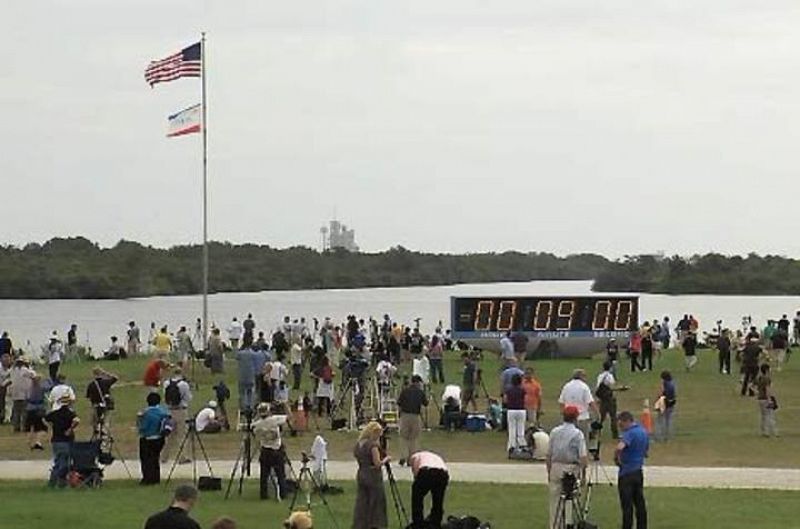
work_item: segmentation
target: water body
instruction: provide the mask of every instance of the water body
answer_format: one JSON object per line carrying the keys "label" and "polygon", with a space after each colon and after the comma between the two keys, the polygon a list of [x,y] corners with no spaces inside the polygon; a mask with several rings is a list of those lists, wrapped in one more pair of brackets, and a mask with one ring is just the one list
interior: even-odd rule
{"label": "water body", "polygon": [[[259,328],[270,332],[285,315],[323,318],[328,315],[335,320],[342,320],[349,314],[379,319],[387,312],[395,320],[409,323],[415,318],[420,318],[423,331],[431,331],[440,319],[449,328],[450,296],[464,296],[603,295],[591,293],[591,281],[535,281],[521,283],[473,284],[433,287],[379,288],[343,290],[271,291],[265,292],[216,294],[209,297],[209,319],[225,329],[234,315],[242,319],[251,311]],[[38,348],[55,328],[64,336],[71,322],[79,325],[79,340],[98,350],[107,347],[111,335],[124,336],[128,321],[135,320],[146,338],[149,323],[168,324],[173,331],[181,324],[191,328],[202,310],[201,296],[175,296],[120,300],[0,300],[0,330],[8,330],[18,347],[30,344]],[[640,318],[654,319],[669,315],[674,322],[687,312],[700,319],[702,329],[711,330],[719,318],[732,328],[740,328],[742,315],[751,315],[755,324],[762,327],[767,318],[778,318],[785,313],[791,318],[800,307],[800,296],[723,296],[705,295],[675,296],[640,294]]]}

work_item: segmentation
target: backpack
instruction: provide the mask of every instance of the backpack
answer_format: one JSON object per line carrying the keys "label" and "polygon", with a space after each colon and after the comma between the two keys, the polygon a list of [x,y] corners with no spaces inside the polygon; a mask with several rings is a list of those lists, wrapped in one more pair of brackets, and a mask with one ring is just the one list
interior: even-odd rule
{"label": "backpack", "polygon": [[179,380],[171,379],[168,384],[165,390],[165,401],[167,405],[172,407],[176,407],[180,406],[181,402],[181,394],[179,386]]}
{"label": "backpack", "polygon": [[606,377],[600,382],[595,391],[595,396],[601,401],[606,401],[610,400],[613,396],[613,392],[611,388],[605,383]]}

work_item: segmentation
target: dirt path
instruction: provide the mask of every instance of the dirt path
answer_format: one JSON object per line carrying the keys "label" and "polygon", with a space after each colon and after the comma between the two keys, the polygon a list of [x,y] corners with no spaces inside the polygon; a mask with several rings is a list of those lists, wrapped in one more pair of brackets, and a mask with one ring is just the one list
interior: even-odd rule
{"label": "dirt path", "polygon": [[[752,489],[800,490],[800,469],[731,468],[685,467],[645,467],[646,486],[653,487],[744,488]],[[451,476],[454,481],[471,482],[535,484],[546,484],[544,464],[529,463],[507,464],[450,463]],[[0,480],[46,479],[51,464],[46,461],[0,461]],[[333,480],[349,480],[355,477],[355,463],[347,461],[329,461],[328,466],[328,477]],[[215,461],[211,462],[214,474],[227,480],[233,465],[232,461]],[[118,461],[104,471],[107,479],[128,479],[124,466]],[[192,464],[176,466],[174,478],[192,478]],[[393,470],[397,480],[411,480],[410,470],[393,465]],[[134,460],[126,462],[134,478],[139,479],[139,462]],[[200,461],[197,468],[200,475],[208,474],[205,463]],[[609,478],[615,479],[616,469],[612,467],[604,467]],[[162,466],[162,477],[166,477],[172,464]],[[258,464],[254,460],[252,476],[257,476]],[[604,481],[606,477],[600,470],[600,481]],[[299,468],[299,463],[294,462],[295,469]]]}

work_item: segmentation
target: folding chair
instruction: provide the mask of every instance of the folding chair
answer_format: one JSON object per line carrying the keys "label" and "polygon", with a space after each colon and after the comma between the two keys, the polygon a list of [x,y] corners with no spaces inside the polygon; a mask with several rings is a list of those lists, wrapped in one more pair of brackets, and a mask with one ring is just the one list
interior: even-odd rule
{"label": "folding chair", "polygon": [[73,442],[70,454],[70,473],[76,477],[75,487],[96,488],[102,486],[103,476],[103,471],[97,462],[100,452],[100,441]]}

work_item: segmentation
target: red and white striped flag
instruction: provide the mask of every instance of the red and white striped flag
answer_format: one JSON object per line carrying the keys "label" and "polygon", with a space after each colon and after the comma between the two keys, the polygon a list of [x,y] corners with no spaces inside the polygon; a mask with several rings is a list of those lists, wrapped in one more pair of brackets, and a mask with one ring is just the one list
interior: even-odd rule
{"label": "red and white striped flag", "polygon": [[196,104],[168,117],[168,128],[167,137],[172,137],[201,132],[202,128],[202,119],[201,104]]}
{"label": "red and white striped flag", "polygon": [[182,77],[201,77],[202,65],[202,52],[201,43],[197,42],[181,51],[163,59],[151,62],[146,69],[144,79],[152,86],[158,83],[172,81]]}

